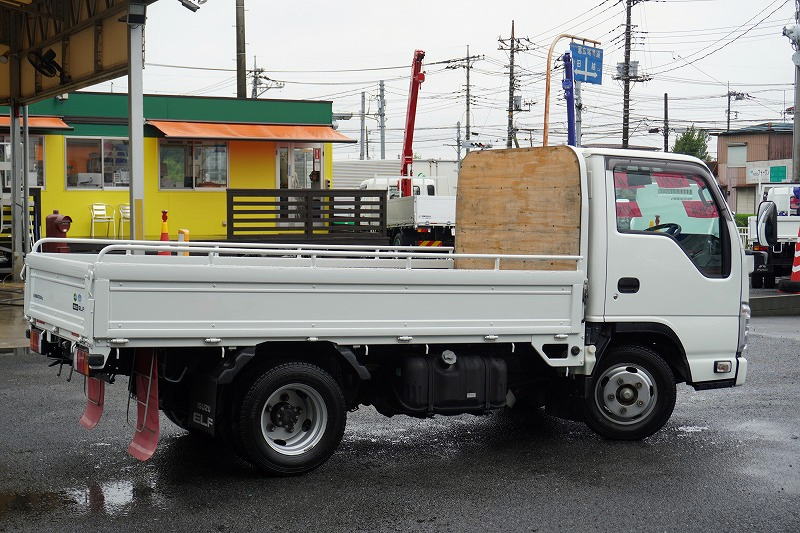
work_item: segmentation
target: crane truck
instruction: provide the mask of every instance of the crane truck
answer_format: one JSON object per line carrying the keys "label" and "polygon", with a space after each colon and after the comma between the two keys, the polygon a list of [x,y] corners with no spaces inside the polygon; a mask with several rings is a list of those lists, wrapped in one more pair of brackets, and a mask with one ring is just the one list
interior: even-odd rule
{"label": "crane truck", "polygon": [[455,210],[456,198],[448,188],[439,186],[438,180],[434,178],[413,177],[413,142],[418,98],[421,85],[425,79],[422,63],[426,52],[417,49],[413,56],[402,153],[400,176],[396,178],[396,190],[398,194],[392,194],[392,185],[379,178],[364,181],[361,185],[361,189],[387,189],[390,193],[387,202],[387,230],[389,241],[395,245],[411,245],[452,247],[454,242],[455,228]]}

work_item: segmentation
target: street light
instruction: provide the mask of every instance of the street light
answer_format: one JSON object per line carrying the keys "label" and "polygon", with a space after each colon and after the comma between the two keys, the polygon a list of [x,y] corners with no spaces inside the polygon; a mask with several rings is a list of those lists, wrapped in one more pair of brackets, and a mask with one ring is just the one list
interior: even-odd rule
{"label": "street light", "polygon": [[207,1],[205,0],[179,0],[180,3],[186,8],[194,12],[198,11],[201,8],[199,7]]}

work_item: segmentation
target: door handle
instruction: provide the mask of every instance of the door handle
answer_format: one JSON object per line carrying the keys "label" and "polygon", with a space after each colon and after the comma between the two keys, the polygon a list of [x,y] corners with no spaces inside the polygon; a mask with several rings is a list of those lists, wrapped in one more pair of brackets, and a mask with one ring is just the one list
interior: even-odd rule
{"label": "door handle", "polygon": [[618,285],[618,291],[621,293],[638,293],[640,286],[640,282],[638,278],[629,277],[619,278]]}

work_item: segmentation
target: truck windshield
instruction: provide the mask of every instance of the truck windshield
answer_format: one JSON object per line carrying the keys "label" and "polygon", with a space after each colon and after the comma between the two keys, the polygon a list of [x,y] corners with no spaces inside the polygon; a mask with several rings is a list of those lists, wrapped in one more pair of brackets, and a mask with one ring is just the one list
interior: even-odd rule
{"label": "truck windshield", "polygon": [[637,164],[619,164],[613,167],[616,208],[617,230],[622,233],[641,233],[673,239],[686,254],[702,274],[708,277],[727,276],[724,258],[724,249],[721,229],[725,227],[720,211],[704,177],[683,167],[677,169]]}

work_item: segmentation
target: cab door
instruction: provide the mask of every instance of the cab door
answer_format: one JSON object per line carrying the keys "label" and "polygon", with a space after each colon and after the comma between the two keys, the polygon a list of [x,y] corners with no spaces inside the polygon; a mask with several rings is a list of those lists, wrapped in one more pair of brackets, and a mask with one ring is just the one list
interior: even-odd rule
{"label": "cab door", "polygon": [[669,327],[683,344],[694,382],[730,378],[713,373],[714,360],[736,358],[741,298],[742,254],[730,213],[713,178],[704,167],[698,164],[650,159],[609,158],[605,161],[608,207],[605,319],[610,322],[659,323]]}

